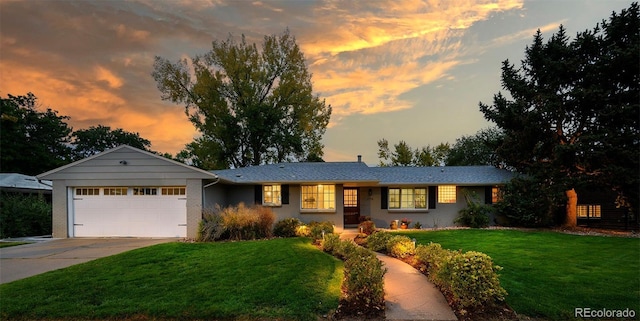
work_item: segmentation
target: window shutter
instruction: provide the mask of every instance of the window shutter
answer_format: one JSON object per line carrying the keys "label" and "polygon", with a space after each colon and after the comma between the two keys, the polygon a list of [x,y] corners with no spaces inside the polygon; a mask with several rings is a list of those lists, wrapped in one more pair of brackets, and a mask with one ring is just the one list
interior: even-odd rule
{"label": "window shutter", "polygon": [[485,189],[485,204],[492,204],[492,186],[486,186]]}
{"label": "window shutter", "polygon": [[436,208],[437,194],[437,186],[429,186],[428,197],[428,208],[430,209],[434,209]]}
{"label": "window shutter", "polygon": [[388,187],[381,187],[381,209],[388,209]]}
{"label": "window shutter", "polygon": [[288,184],[286,185],[281,185],[281,200],[282,204],[289,204],[289,186]]}
{"label": "window shutter", "polygon": [[262,185],[255,185],[254,188],[254,196],[255,204],[260,205],[262,204]]}

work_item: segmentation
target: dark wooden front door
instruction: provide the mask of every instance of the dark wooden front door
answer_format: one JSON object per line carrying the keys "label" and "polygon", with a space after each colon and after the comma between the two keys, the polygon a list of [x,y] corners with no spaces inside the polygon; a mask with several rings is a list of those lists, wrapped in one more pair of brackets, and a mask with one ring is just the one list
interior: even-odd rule
{"label": "dark wooden front door", "polygon": [[359,224],[360,210],[359,188],[344,188],[343,193],[343,198],[344,220],[344,224]]}

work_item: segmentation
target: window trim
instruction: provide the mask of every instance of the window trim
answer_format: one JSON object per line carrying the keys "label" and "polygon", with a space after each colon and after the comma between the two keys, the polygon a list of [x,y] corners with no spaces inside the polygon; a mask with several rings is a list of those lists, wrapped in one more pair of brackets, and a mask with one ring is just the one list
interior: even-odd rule
{"label": "window trim", "polygon": [[[280,184],[265,184],[263,185],[262,186],[262,198],[261,202],[263,206],[276,207],[282,206],[282,185]],[[266,187],[270,187],[272,188],[271,193],[277,193],[277,200],[274,202],[268,202],[266,201],[267,195]],[[275,187],[277,187],[277,191],[272,190]],[[274,199],[275,195],[270,198]]]}
{"label": "window trim", "polygon": [[[100,192],[101,188],[99,187],[75,187],[75,192],[74,196],[99,196],[103,195]],[[90,195],[89,190],[93,191]]]}
{"label": "window trim", "polygon": [[[103,195],[106,196],[112,196],[116,197],[121,196],[128,196],[128,187],[119,187],[115,186],[117,187],[104,187],[103,190]],[[114,190],[119,190],[125,193],[118,194],[116,193],[112,194],[111,191],[116,191]]]}
{"label": "window trim", "polygon": [[[336,184],[304,184],[300,186],[300,209],[301,213],[336,213],[337,209],[336,200]],[[333,193],[326,193],[326,195],[331,195],[330,201],[332,201],[333,208],[318,208],[319,202],[317,199],[315,199],[312,201],[316,203],[316,208],[305,208],[304,206],[305,202],[304,198],[305,194],[304,192],[305,187],[316,187],[316,197],[320,195],[319,186],[325,186],[333,188]]]}
{"label": "window trim", "polygon": [[[159,188],[154,186],[135,186],[133,187],[132,188],[132,196],[161,196],[160,192],[159,194],[158,192]],[[147,190],[155,190],[155,194],[153,193],[148,193],[147,195]],[[142,189],[144,192],[141,194],[136,190]]]}
{"label": "window trim", "polygon": [[[438,186],[437,195],[437,202],[440,204],[456,204],[457,202],[457,185],[440,185]],[[451,192],[450,188],[453,188],[453,199],[449,198],[445,198],[445,196],[449,195]]]}
{"label": "window trim", "polygon": [[[412,186],[410,187],[404,186],[400,187],[389,187],[387,190],[387,208],[388,212],[429,212],[429,187],[423,186]],[[412,191],[411,197],[414,207],[403,207],[403,191],[408,191],[408,189]],[[424,192],[420,195],[424,197],[423,203],[423,207],[415,207],[416,201],[416,190],[421,190]],[[400,198],[396,201],[392,201],[391,198],[397,194],[393,191],[398,191],[397,196]],[[400,207],[394,207],[396,204]]]}
{"label": "window trim", "polygon": [[[577,204],[576,209],[576,217],[577,219],[586,220],[601,220],[602,218],[602,208],[601,204]],[[581,208],[584,208],[584,213],[586,213],[586,216],[581,216]],[[594,212],[593,211],[597,212],[598,216],[593,216],[589,215]]]}

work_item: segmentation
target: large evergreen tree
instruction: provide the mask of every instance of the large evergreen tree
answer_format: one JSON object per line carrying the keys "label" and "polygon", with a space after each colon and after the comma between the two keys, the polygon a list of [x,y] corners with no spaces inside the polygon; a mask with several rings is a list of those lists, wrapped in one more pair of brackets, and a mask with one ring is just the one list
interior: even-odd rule
{"label": "large evergreen tree", "polygon": [[504,138],[497,150],[497,154],[505,163],[546,183],[550,190],[565,190],[568,199],[567,224],[575,225],[575,188],[587,184],[598,184],[608,186],[619,193],[619,202],[638,210],[640,155],[639,105],[640,99],[640,22],[637,3],[633,3],[629,8],[614,14],[593,29],[578,33],[571,41],[562,27],[545,42],[539,30],[535,36],[532,45],[527,47],[520,68],[506,61],[502,64],[502,86],[510,95],[495,94],[493,105],[479,104],[486,119],[495,122],[504,133]]}
{"label": "large evergreen tree", "polygon": [[[254,44],[247,43],[244,36],[238,43],[231,36],[225,41],[214,41],[212,50],[204,55],[193,58],[190,64],[186,59],[173,63],[156,56],[153,75],[162,94],[162,99],[186,105],[186,114],[202,135],[184,153],[199,152],[190,156],[194,163],[218,167],[241,167],[266,163],[320,158],[323,154],[321,140],[328,124],[332,108],[312,93],[311,75],[307,69],[303,54],[288,30],[280,35],[265,36],[261,49]],[[206,156],[206,160],[196,159]]]}

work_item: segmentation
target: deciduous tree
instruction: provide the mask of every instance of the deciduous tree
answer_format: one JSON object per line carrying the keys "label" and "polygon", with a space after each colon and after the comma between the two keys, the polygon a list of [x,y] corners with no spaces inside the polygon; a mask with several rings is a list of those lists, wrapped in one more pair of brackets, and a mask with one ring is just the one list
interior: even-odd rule
{"label": "deciduous tree", "polygon": [[72,130],[66,122],[70,117],[58,115],[58,111],[48,108],[44,111],[39,111],[36,95],[29,93],[25,96],[14,96],[9,94],[7,98],[0,98],[1,117],[0,134],[0,152],[1,158],[0,171],[5,172],[14,172],[29,175],[36,175],[66,164],[71,161],[71,149],[69,145],[69,136]]}
{"label": "deciduous tree", "polygon": [[189,60],[185,59],[172,63],[162,57],[156,57],[152,75],[156,81],[163,99],[184,105],[188,117],[203,136],[195,140],[191,149],[200,152],[190,156],[198,158],[209,154],[207,161],[197,161],[204,166],[227,167],[241,167],[266,163],[320,158],[323,154],[321,140],[330,119],[331,107],[312,92],[311,75],[308,71],[303,55],[293,36],[286,30],[282,35],[265,36],[260,50],[257,45],[248,43],[243,35],[239,43],[231,36],[225,41],[214,41],[210,52]]}
{"label": "deciduous tree", "polygon": [[112,130],[109,126],[97,125],[99,126],[92,126],[87,129],[76,130],[72,135],[74,147],[74,157],[76,160],[85,158],[106,150],[125,144],[140,149],[149,151],[151,144],[149,140],[140,137],[139,133],[128,132],[120,128]]}

